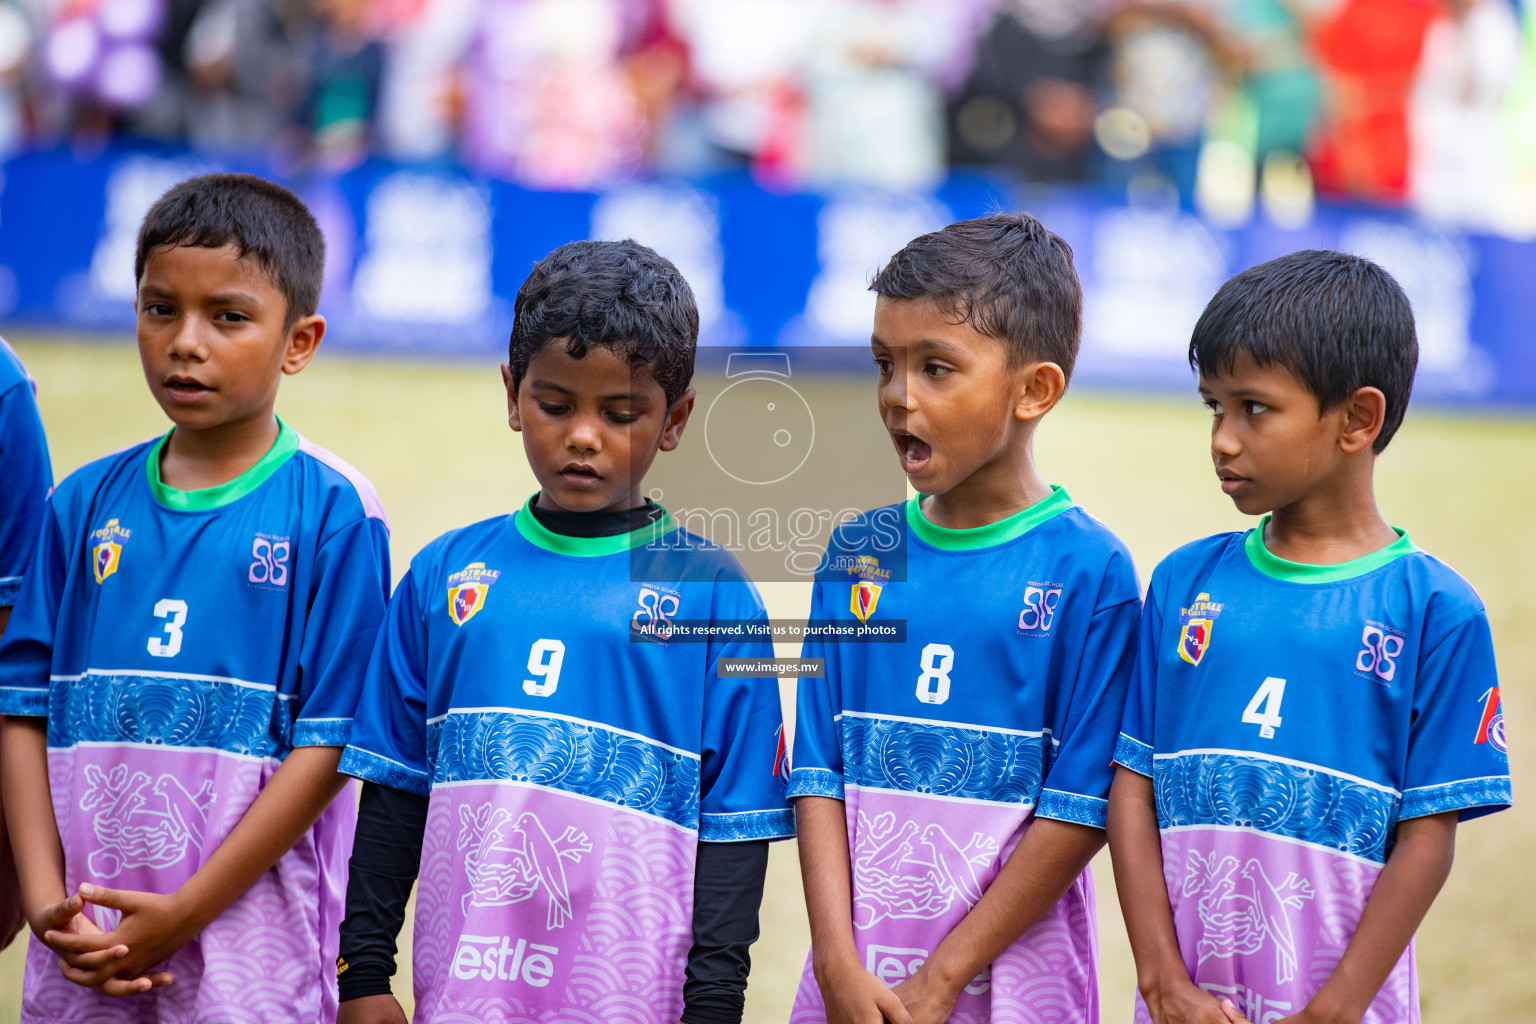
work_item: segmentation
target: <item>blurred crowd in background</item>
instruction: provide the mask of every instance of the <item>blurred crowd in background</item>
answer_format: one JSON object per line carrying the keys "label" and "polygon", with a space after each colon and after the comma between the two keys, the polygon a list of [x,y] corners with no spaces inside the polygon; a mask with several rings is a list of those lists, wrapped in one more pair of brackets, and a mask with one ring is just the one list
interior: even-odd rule
{"label": "blurred crowd in background", "polygon": [[1215,219],[1244,220],[1258,204],[1274,218],[1305,220],[1315,195],[1412,205],[1431,217],[1474,230],[1518,234],[1536,231],[1536,0],[887,0],[0,0],[0,149],[103,146],[116,139],[168,142],[217,156],[255,155],[280,165],[345,170],[372,155],[399,162],[448,162],[536,189],[588,190],[640,175],[700,176],[745,167],[769,188],[800,189],[856,184],[903,189],[933,187],[954,167],[1006,174],[1034,183],[1088,183],[1183,198]]}

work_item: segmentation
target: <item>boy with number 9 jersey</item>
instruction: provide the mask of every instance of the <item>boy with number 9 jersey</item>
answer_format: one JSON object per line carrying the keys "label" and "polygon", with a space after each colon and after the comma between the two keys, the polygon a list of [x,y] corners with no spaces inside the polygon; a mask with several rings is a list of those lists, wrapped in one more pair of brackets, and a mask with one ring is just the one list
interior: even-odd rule
{"label": "boy with number 9 jersey", "polygon": [[540,491],[516,512],[449,532],[420,551],[394,594],[341,769],[365,780],[341,943],[341,1024],[405,1020],[388,984],[411,881],[420,871],[413,962],[417,1021],[512,1020],[734,1024],[740,1020],[769,842],[794,834],[780,767],[781,715],[776,681],[716,677],[719,657],[771,657],[769,642],[674,628],[674,620],[767,627],[763,603],[731,553],[678,529],[664,509],[642,497],[642,481],[658,452],[676,449],[694,401],[691,381],[698,322],[692,291],[673,265],[648,248],[628,242],[573,242],[544,257],[519,290],[504,379],[511,428],[519,432]]}
{"label": "boy with number 9 jersey", "polygon": [[1119,540],[1035,470],[1031,439],[1066,387],[1080,339],[1081,291],[1068,245],[1030,216],[997,216],[959,223],[912,241],[877,276],[873,348],[879,410],[918,498],[869,513],[837,530],[813,592],[811,618],[848,624],[905,623],[905,642],[807,642],[803,656],[825,658],[826,678],[800,681],[792,786],[812,934],[812,954],[791,1018],[793,1022],[1090,1021],[1097,1021],[1095,914],[1088,860],[1103,843],[1110,757],[1131,661],[1140,594],[1131,558]]}
{"label": "boy with number 9 jersey", "polygon": [[1449,872],[1457,822],[1509,806],[1511,793],[1495,662],[1486,610],[1469,584],[1381,518],[1373,492],[1374,463],[1403,420],[1418,358],[1412,311],[1400,286],[1378,265],[1344,253],[1315,250],[1290,254],[1240,273],[1218,290],[1195,327],[1189,353],[1212,417],[1211,454],[1223,490],[1245,514],[1265,516],[1252,531],[1213,536],[1175,551],[1154,572],[1141,625],[1138,660],[1115,755],[1109,831],[1117,881],[1139,975],[1138,1020],[1169,1024],[1368,1022],[1414,1024],[1420,1019],[1411,938]]}
{"label": "boy with number 9 jersey", "polygon": [[57,486],[0,651],[5,806],[33,939],[27,961],[20,1019],[39,1022],[262,1020],[321,1024],[336,1013],[333,953],[355,803],[337,796],[348,781],[335,771],[388,593],[387,530],[375,491],[354,469],[297,434],[272,411],[280,380],[308,365],[326,329],[316,311],[323,271],[323,236],[305,206],[286,189],[246,175],[209,175],[174,186],[145,215],[135,267],[138,348],[149,388],[174,426],[168,434],[87,465]]}

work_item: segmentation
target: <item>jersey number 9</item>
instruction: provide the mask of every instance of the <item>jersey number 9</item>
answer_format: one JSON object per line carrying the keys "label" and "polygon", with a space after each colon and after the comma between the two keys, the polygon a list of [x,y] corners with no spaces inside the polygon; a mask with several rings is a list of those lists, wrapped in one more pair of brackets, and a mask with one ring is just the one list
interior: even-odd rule
{"label": "jersey number 9", "polygon": [[555,639],[539,639],[532,644],[528,661],[528,671],[538,679],[525,679],[522,687],[529,696],[549,697],[557,690],[565,649],[563,642]]}

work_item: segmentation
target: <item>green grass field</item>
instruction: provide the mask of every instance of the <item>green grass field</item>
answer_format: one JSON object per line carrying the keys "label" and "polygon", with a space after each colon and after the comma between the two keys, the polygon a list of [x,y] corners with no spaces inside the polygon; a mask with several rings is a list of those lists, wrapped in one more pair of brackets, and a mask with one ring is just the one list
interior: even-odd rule
{"label": "green grass field", "polygon": [[[1531,950],[1536,949],[1536,891],[1521,865],[1536,844],[1532,742],[1536,740],[1536,535],[1524,520],[1536,506],[1536,419],[1487,418],[1416,409],[1378,467],[1379,499],[1389,520],[1410,529],[1417,544],[1453,565],[1475,585],[1490,608],[1520,803],[1514,810],[1471,823],[1461,832],[1455,871],[1419,936],[1424,1018],[1435,1024],[1536,1020],[1536,971],[1531,971]],[[535,487],[505,416],[497,366],[348,358],[322,355],[307,372],[285,383],[278,410],[295,428],[353,463],[374,482],[391,516],[396,575],[420,546],[447,529],[517,507]],[[1193,400],[1072,392],[1043,428],[1036,450],[1044,471],[1128,542],[1144,581],[1160,558],[1177,545],[1206,534],[1248,525],[1216,487],[1207,454],[1207,413]],[[146,391],[131,345],[12,339],[37,383],[58,477],[85,462],[166,429],[166,423]],[[763,1024],[785,1020],[809,942],[792,843],[775,846],[746,1019]],[[1104,1021],[1129,1021],[1134,976],[1105,855],[1094,863],[1099,892]],[[17,1020],[22,959],[20,942],[0,955],[0,1022]],[[803,615],[804,587],[783,585],[764,588],[774,616]],[[852,399],[862,401],[869,382],[849,381]],[[697,457],[687,438],[675,458]],[[396,991],[409,993],[406,965]]]}

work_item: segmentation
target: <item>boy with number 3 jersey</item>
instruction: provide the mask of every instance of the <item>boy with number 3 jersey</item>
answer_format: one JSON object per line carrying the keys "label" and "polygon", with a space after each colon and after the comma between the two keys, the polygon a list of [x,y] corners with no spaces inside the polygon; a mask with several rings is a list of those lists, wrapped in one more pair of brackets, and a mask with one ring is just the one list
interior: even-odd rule
{"label": "boy with number 3 jersey", "polygon": [[31,1022],[185,1022],[242,1019],[323,1024],[336,1014],[333,959],[354,809],[337,766],[388,593],[387,529],[373,488],[350,466],[299,436],[272,412],[280,380],[308,365],[325,331],[316,310],[323,270],[323,237],[307,209],[286,189],[247,175],[211,175],[176,185],[149,210],[139,235],[137,264],[138,347],[149,388],[174,425],[169,434],[91,463],[65,480],[54,493],[0,652],[0,712],[4,712],[5,805],[33,939],[26,964],[21,1020]]}
{"label": "boy with number 3 jersey", "polygon": [[1245,514],[1267,513],[1253,530],[1210,537],[1173,552],[1154,572],[1142,622],[1137,665],[1116,752],[1109,832],[1118,886],[1140,978],[1137,1020],[1170,1023],[1417,1024],[1420,1015],[1411,937],[1449,873],[1457,823],[1510,805],[1511,791],[1494,654],[1485,608],[1469,584],[1380,517],[1373,493],[1373,465],[1403,420],[1418,358],[1412,311],[1399,285],[1375,263],[1339,252],[1295,252],[1238,274],[1219,290],[1196,325],[1189,352],[1212,414],[1211,454],[1223,490]]}
{"label": "boy with number 3 jersey", "polygon": [[814,588],[811,617],[850,624],[905,623],[905,642],[807,642],[804,656],[825,658],[826,678],[800,681],[792,784],[813,949],[791,1019],[795,1022],[1089,1022],[1097,1020],[1095,914],[1088,860],[1102,844],[1114,738],[1131,662],[1140,595],[1131,558],[1113,534],[1038,475],[1030,452],[1034,431],[1063,394],[1080,341],[1081,293],[1068,245],[1029,216],[998,216],[958,223],[909,243],[877,277],[873,347],[879,410],[918,498],[872,512],[838,529]]}

